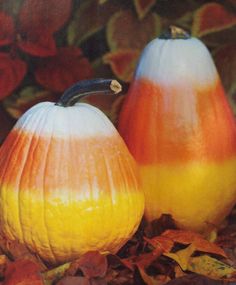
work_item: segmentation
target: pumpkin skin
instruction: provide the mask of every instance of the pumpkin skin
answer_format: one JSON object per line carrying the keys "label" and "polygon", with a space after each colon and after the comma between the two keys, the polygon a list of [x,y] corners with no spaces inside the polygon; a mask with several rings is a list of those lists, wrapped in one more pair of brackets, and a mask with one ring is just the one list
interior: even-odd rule
{"label": "pumpkin skin", "polygon": [[26,112],[18,121],[6,139],[0,150],[0,224],[1,234],[9,240],[16,240],[26,245],[32,252],[36,253],[44,260],[52,264],[58,264],[78,258],[82,254],[91,250],[114,253],[133,235],[139,224],[144,210],[144,198],[139,186],[136,164],[119,134],[105,115],[98,109],[83,102],[70,107],[62,107],[50,102],[44,102],[36,105]]}
{"label": "pumpkin skin", "polygon": [[236,132],[235,121],[227,100],[218,74],[210,54],[204,44],[196,38],[164,38],[155,39],[147,45],[142,54],[133,80],[123,105],[119,118],[118,129],[139,165],[143,189],[145,194],[145,216],[148,222],[158,218],[163,214],[171,214],[179,228],[205,233],[218,226],[229,213],[236,201]]}

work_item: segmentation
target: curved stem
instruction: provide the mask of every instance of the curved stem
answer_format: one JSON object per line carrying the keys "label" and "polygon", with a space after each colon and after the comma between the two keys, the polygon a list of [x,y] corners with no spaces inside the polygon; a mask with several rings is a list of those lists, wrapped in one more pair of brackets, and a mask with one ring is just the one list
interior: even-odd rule
{"label": "curved stem", "polygon": [[82,98],[89,95],[94,94],[102,93],[102,94],[106,93],[107,94],[115,94],[119,93],[122,89],[122,88],[118,81],[111,79],[105,79],[99,78],[97,79],[93,79],[80,81],[77,83],[73,85],[65,91],[59,100],[56,104],[57,105],[65,107],[72,106]]}
{"label": "curved stem", "polygon": [[183,29],[179,27],[172,25],[171,25],[168,30],[163,33],[159,38],[162,39],[189,39],[191,37],[190,34]]}

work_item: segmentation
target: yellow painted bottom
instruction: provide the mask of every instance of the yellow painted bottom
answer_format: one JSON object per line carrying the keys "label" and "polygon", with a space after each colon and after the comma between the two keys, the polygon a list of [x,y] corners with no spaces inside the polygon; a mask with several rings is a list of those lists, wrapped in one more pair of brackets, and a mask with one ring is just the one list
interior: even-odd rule
{"label": "yellow painted bottom", "polygon": [[150,221],[159,217],[163,214],[171,214],[179,228],[192,230],[200,232],[204,232],[219,225],[228,214],[236,202],[236,159],[221,163],[197,162],[187,163],[180,165],[141,166],[140,168],[146,203],[145,208],[145,217]]}
{"label": "yellow painted bottom", "polygon": [[[27,245],[30,250],[38,254],[45,260],[53,264],[59,264],[77,258],[82,254],[88,251],[95,250],[99,250],[102,252],[116,252],[133,234],[136,230],[142,217],[144,208],[144,198],[142,193],[135,192],[131,193],[118,193],[108,197],[103,196],[97,199],[90,199],[82,201],[71,200],[67,204],[68,197],[57,199],[53,197],[40,198],[40,194],[36,195],[29,191],[21,191],[18,196],[17,191],[11,191],[10,187],[3,186],[1,190],[0,205],[0,224],[2,233],[8,238],[14,240],[16,239]],[[63,191],[65,194],[69,191]]]}

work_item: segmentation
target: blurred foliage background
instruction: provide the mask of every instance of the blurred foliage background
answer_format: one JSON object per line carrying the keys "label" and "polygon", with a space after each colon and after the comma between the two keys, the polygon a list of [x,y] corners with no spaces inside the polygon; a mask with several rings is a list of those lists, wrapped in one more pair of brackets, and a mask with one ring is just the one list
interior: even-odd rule
{"label": "blurred foliage background", "polygon": [[[223,82],[230,104],[236,114],[236,0],[228,0],[210,1],[204,0],[0,0],[0,138],[2,142],[18,117],[31,106],[41,101],[55,101],[67,87],[80,80],[95,77],[116,78],[123,84],[125,93],[131,80],[139,57],[142,50],[147,43],[173,24],[184,28],[194,36],[200,38],[207,46],[212,54]],[[105,112],[115,125],[124,95],[106,96],[100,96],[90,96],[87,100]]]}

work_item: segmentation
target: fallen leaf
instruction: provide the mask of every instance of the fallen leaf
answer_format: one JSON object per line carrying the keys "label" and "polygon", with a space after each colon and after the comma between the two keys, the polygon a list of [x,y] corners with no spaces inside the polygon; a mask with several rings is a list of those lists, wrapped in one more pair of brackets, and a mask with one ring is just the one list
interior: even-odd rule
{"label": "fallen leaf", "polygon": [[163,285],[170,280],[170,277],[163,275],[159,275],[154,277],[147,274],[144,269],[140,268],[139,267],[139,271],[142,278],[145,283],[145,284],[150,285]]}
{"label": "fallen leaf", "polygon": [[49,90],[60,93],[62,92],[76,82],[80,80],[91,78],[93,75],[93,71],[91,65],[86,57],[84,57],[81,49],[74,47],[65,47],[58,49],[58,53],[56,55],[49,58],[39,60],[36,65],[35,72],[35,77],[38,82],[43,86]]}
{"label": "fallen leaf", "polygon": [[184,249],[178,251],[174,253],[164,253],[164,255],[176,261],[184,271],[188,269],[188,266],[191,255],[193,254],[195,250],[195,247],[192,243],[191,245]]}
{"label": "fallen leaf", "polygon": [[146,44],[159,35],[161,28],[161,23],[158,14],[152,13],[147,17],[141,20],[137,19],[137,17],[132,10],[121,10],[113,14],[108,23],[106,32],[107,36],[107,40],[109,47],[111,51],[115,51],[119,49],[127,49],[142,50]]}
{"label": "fallen leaf", "polygon": [[91,285],[91,284],[88,279],[89,278],[84,277],[74,276],[68,276],[63,278],[56,284],[59,285]]}
{"label": "fallen leaf", "polygon": [[187,274],[187,275],[174,279],[166,283],[165,285],[223,285],[222,282],[223,281],[219,281],[213,280],[204,276],[203,276],[196,274]]}
{"label": "fallen leaf", "polygon": [[29,260],[20,259],[13,262],[9,263],[6,269],[5,275],[5,279],[3,283],[3,285],[44,285],[44,283],[42,277],[40,273],[40,269],[38,264],[34,262]]}
{"label": "fallen leaf", "polygon": [[150,10],[156,3],[156,0],[134,0],[134,4],[138,15],[140,19],[144,18]]}
{"label": "fallen leaf", "polygon": [[70,263],[66,263],[64,264],[59,266],[52,269],[46,271],[42,273],[43,278],[46,283],[48,284],[52,284],[56,281],[63,277],[66,271],[67,270],[68,270],[71,264]]}
{"label": "fallen leaf", "polygon": [[109,64],[113,72],[118,78],[119,79],[125,82],[129,82],[132,80],[135,69],[139,58],[140,52],[139,50],[133,50],[129,49],[127,50],[119,50],[105,54],[103,58],[105,64]]}
{"label": "fallen leaf", "polygon": [[106,273],[108,265],[107,262],[106,256],[105,256],[101,254],[97,251],[91,251],[86,253],[77,260],[76,263],[78,267],[82,271],[85,276],[86,277],[90,278],[97,277],[104,277]]}
{"label": "fallen leaf", "polygon": [[144,240],[148,242],[150,244],[157,250],[157,249],[162,253],[166,253],[170,252],[173,246],[174,246],[174,242],[171,238],[164,236],[157,236],[151,239],[144,237]]}
{"label": "fallen leaf", "polygon": [[231,267],[231,266],[220,261],[207,255],[204,255],[196,257],[191,257],[189,260],[187,269],[190,271],[203,275],[207,276],[207,277],[215,279],[230,278],[231,276],[236,274],[236,268]]}
{"label": "fallen leaf", "polygon": [[163,236],[171,239],[175,242],[183,244],[193,244],[196,250],[210,253],[220,255],[224,257],[226,257],[224,250],[215,244],[207,240],[201,235],[197,233],[191,231],[179,230],[167,230],[161,235]]}
{"label": "fallen leaf", "polygon": [[223,5],[213,2],[201,6],[194,14],[192,30],[192,35],[195,36],[201,37],[210,33],[223,30],[228,28],[236,24],[236,15],[230,11],[226,9]]}

